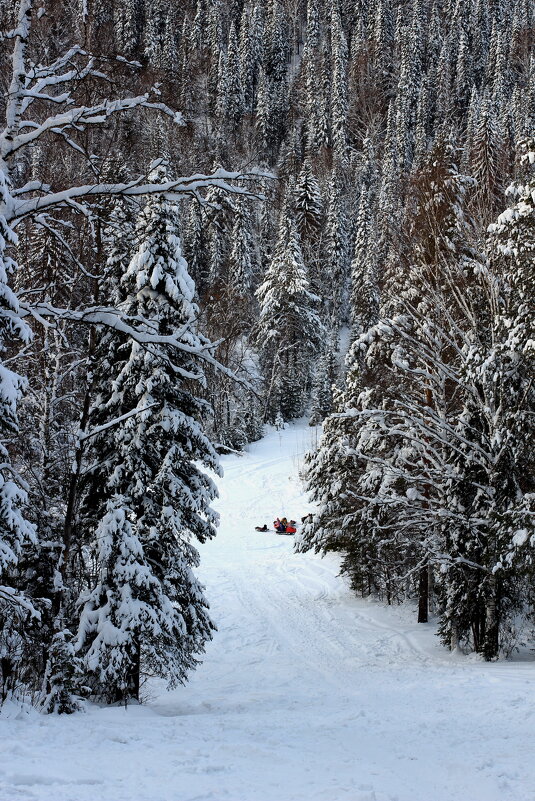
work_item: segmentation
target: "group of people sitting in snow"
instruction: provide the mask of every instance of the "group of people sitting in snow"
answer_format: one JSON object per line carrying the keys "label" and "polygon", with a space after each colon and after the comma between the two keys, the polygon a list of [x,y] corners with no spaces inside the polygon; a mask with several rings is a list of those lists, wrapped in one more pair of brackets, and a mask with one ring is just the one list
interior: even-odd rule
{"label": "group of people sitting in snow", "polygon": [[[278,516],[273,522],[273,527],[278,534],[294,534],[297,530],[295,520],[288,521],[285,517],[279,518]],[[270,531],[264,522],[264,526],[255,526],[256,531]]]}
{"label": "group of people sitting in snow", "polygon": [[[280,520],[277,516],[273,524],[275,531],[280,534],[295,534],[297,530],[296,527],[296,521],[292,520],[288,521],[286,517],[281,518]],[[255,527],[256,531],[266,532],[270,530],[265,523],[262,527],[258,526]]]}
{"label": "group of people sitting in snow", "polygon": [[278,533],[295,534],[296,532],[296,521],[292,520],[288,521],[286,517],[281,518],[280,520],[277,516],[273,524],[275,529]]}

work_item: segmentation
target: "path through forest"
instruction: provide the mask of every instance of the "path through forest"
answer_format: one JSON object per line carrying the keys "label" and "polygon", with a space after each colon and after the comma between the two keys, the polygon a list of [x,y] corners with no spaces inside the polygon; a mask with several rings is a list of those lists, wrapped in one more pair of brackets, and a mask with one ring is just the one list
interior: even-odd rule
{"label": "path through forest", "polygon": [[317,432],[298,423],[281,432],[273,430],[244,454],[223,457],[225,476],[220,483],[221,528],[216,540],[203,546],[201,575],[218,629],[204,661],[187,686],[169,693],[153,687],[147,705],[125,709],[91,707],[88,713],[65,718],[21,713],[13,706],[0,721],[0,801],[366,801],[535,801],[534,713],[535,662],[527,660],[489,664],[445,652],[433,635],[433,625],[418,626],[410,608],[392,609],[354,598],[338,574],[338,558],[293,553],[293,538],[254,532],[254,524],[270,523],[276,514],[300,518],[309,508],[298,476],[304,454]]}

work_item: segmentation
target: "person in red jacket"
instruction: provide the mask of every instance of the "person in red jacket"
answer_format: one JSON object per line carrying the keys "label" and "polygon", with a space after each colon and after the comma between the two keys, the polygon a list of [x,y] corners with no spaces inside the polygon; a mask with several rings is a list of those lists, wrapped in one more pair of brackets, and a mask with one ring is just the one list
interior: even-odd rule
{"label": "person in red jacket", "polygon": [[277,517],[274,522],[273,524],[276,531],[280,533],[284,533],[286,531],[286,527],[283,521],[282,521]]}

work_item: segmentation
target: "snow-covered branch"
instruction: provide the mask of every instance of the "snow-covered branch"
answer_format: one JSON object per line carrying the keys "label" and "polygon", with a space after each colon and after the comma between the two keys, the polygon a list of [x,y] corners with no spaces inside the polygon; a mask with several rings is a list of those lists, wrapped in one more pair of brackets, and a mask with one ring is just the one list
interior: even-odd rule
{"label": "snow-covered branch", "polygon": [[[196,174],[163,183],[143,183],[142,177],[129,182],[111,184],[99,183],[70,187],[64,190],[28,199],[12,198],[11,202],[5,210],[4,216],[8,222],[15,224],[23,218],[51,208],[71,204],[79,199],[106,196],[138,197],[154,194],[164,195],[168,200],[178,200],[187,195],[194,195],[202,201],[200,191],[209,187],[217,187],[226,192],[249,196],[251,192],[245,187],[230,182],[239,181],[256,181],[261,177],[267,177],[268,173],[259,173],[254,171],[249,173],[231,172],[219,169],[210,174]],[[90,214],[90,209],[80,205],[79,209]]]}
{"label": "snow-covered branch", "polygon": [[101,433],[117,426],[121,423],[134,416],[142,414],[158,406],[158,403],[153,403],[139,408],[135,408],[126,413],[115,418],[102,425],[96,427],[87,432],[80,432],[78,436],[78,441],[81,443]]}
{"label": "snow-covered branch", "polygon": [[[219,344],[210,342],[198,347],[189,346],[181,337],[180,331],[172,335],[162,335],[152,332],[145,324],[137,329],[133,323],[137,320],[125,317],[115,308],[94,306],[79,310],[73,309],[58,308],[49,303],[42,302],[33,304],[27,301],[20,301],[20,318],[32,317],[46,327],[54,327],[59,320],[90,325],[96,325],[115,330],[117,333],[125,335],[141,345],[149,346],[153,345],[164,346],[191,354],[199,358],[240,385],[250,388],[249,383],[221,364],[211,353]],[[198,380],[197,374],[174,365],[175,371],[184,378]],[[162,357],[161,348],[157,354]]]}

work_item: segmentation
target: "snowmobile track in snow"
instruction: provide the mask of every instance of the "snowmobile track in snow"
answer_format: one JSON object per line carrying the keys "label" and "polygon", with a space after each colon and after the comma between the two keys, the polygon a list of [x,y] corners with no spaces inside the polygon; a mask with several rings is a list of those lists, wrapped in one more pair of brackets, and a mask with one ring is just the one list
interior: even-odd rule
{"label": "snowmobile track in snow", "polygon": [[532,661],[486,664],[444,651],[430,625],[417,626],[414,609],[387,607],[354,597],[339,573],[339,558],[294,553],[294,537],[251,530],[251,521],[268,522],[281,515],[298,520],[311,510],[298,478],[304,451],[317,437],[307,425],[293,425],[250,446],[245,454],[222,457],[225,476],[219,481],[221,526],[218,537],[202,546],[200,574],[218,629],[201,665],[186,686],[167,693],[163,684],[153,683],[148,690],[148,704],[127,709],[90,706],[87,713],[68,717],[21,715],[19,710],[0,722],[0,801],[535,801],[535,761],[533,757],[535,666]]}

